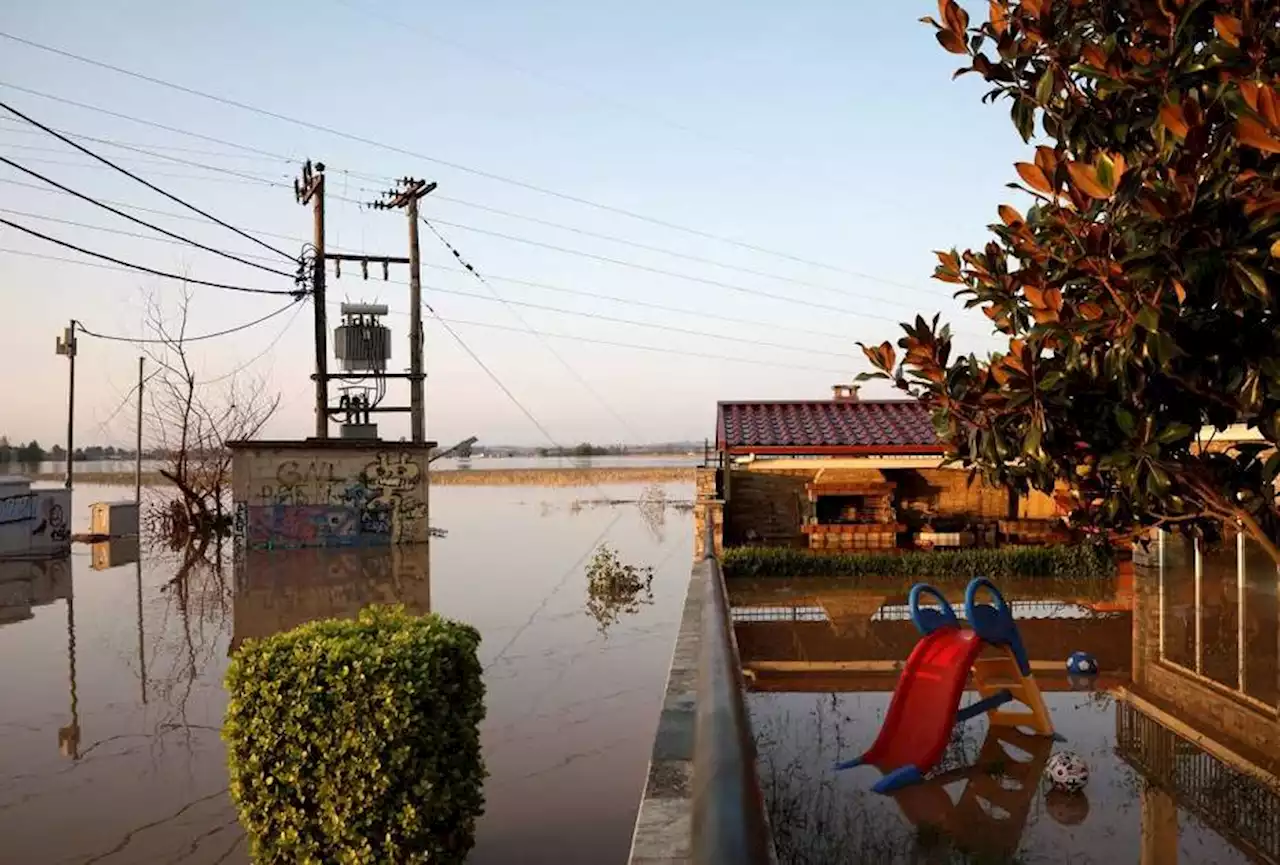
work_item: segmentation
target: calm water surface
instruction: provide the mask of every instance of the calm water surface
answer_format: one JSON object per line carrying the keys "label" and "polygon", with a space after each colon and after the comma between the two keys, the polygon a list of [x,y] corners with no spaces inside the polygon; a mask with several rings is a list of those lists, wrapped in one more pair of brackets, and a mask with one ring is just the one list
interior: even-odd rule
{"label": "calm water surface", "polygon": [[[144,552],[141,563],[115,565],[105,551],[78,547],[70,560],[42,565],[0,565],[0,863],[245,863],[246,847],[226,791],[225,752],[218,733],[227,700],[221,684],[231,648],[244,638],[263,636],[316,617],[349,615],[370,602],[400,602],[471,623],[480,629],[488,693],[483,739],[488,771],[487,810],[479,825],[474,863],[604,863],[625,861],[693,552],[688,511],[659,505],[638,486],[612,486],[600,491],[522,487],[439,487],[432,490],[432,523],[449,534],[431,543],[429,574],[425,551],[289,551],[251,554],[236,562],[227,550],[223,569],[202,563],[185,568],[181,553]],[[652,598],[605,629],[586,612],[585,564],[601,542],[610,543],[627,562],[655,566]],[[75,530],[87,529],[89,503],[129,497],[129,489],[82,486],[75,493]],[[581,507],[586,498],[647,499],[645,504]],[[687,484],[660,488],[669,501],[692,498]]]}
{"label": "calm water surface", "polygon": [[[1251,545],[1245,550],[1243,579],[1237,578],[1237,551],[1234,541],[1203,555],[1198,579],[1191,549],[1168,543],[1164,569],[1138,569],[1134,575],[1068,584],[1023,581],[1000,586],[1014,607],[1031,658],[1059,668],[1036,671],[1057,731],[1068,738],[1063,744],[993,732],[981,717],[955,730],[941,769],[953,771],[943,783],[921,785],[890,797],[870,792],[880,773],[868,766],[835,773],[833,763],[856,756],[872,744],[883,721],[897,677],[892,664],[905,659],[918,638],[905,613],[905,585],[832,580],[739,582],[730,586],[743,665],[757,673],[748,701],[758,742],[762,782],[783,865],[857,862],[1232,863],[1280,862],[1280,626],[1276,567]],[[1063,749],[1083,756],[1092,774],[1083,794],[1053,793],[1040,778],[1045,759]],[[1096,680],[1071,680],[1060,666],[1075,649],[1095,654],[1103,671]],[[963,598],[963,584],[941,586],[955,605]]]}

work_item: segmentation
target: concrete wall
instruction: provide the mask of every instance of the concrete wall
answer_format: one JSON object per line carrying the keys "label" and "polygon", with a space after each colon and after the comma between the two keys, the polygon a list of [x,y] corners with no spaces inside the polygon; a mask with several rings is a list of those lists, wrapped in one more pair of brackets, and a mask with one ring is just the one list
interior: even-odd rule
{"label": "concrete wall", "polygon": [[249,548],[361,546],[427,542],[429,535],[428,515],[429,451],[435,444],[344,440],[299,442],[230,442],[233,453],[233,489],[236,534]]}
{"label": "concrete wall", "polygon": [[70,519],[71,491],[64,489],[31,490],[29,482],[24,478],[0,478],[0,559],[38,559],[68,555],[70,550]]}
{"label": "concrete wall", "polygon": [[412,613],[424,615],[432,611],[428,545],[401,546],[396,545],[336,550],[307,549],[249,550],[236,558],[233,606],[233,635],[230,648],[233,652],[244,639],[263,638],[321,618],[351,618],[370,604],[404,604]]}
{"label": "concrete wall", "polygon": [[0,561],[0,626],[6,624],[31,618],[33,608],[72,597],[72,576],[71,563],[68,557],[26,561]]}

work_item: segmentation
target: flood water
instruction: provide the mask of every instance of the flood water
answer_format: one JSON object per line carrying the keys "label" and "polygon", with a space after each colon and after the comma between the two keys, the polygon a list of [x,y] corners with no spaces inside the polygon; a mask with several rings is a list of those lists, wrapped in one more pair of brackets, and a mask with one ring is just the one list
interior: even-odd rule
{"label": "flood water", "polygon": [[[1021,580],[1000,585],[1012,605],[1056,730],[1067,738],[1061,743],[991,728],[983,715],[956,728],[939,769],[946,777],[885,797],[869,789],[882,775],[872,766],[835,772],[834,764],[860,755],[876,739],[897,681],[896,662],[904,661],[919,638],[906,613],[906,585],[862,580],[730,581],[741,661],[756,676],[748,702],[758,745],[762,784],[782,863],[924,862],[1233,863],[1280,861],[1280,616],[1276,566],[1249,543],[1239,572],[1236,542],[1203,553],[1198,568],[1191,548],[1169,540],[1162,565],[1113,578],[1069,582]],[[1059,751],[1074,751],[1089,765],[1090,779],[1080,795],[1053,791],[1042,777],[1045,760]],[[1091,681],[1067,676],[1064,659],[1078,649],[1096,655],[1102,673]],[[958,608],[964,584],[939,585]]]}
{"label": "flood water", "polygon": [[[472,624],[481,631],[487,712],[482,731],[487,770],[486,805],[471,863],[605,863],[626,861],[693,553],[691,515],[669,502],[692,498],[691,484],[644,489],[637,484],[603,489],[438,486],[431,491],[432,525],[449,533],[426,549],[260,552],[237,558],[228,550],[184,569],[182,554],[146,550],[136,565],[127,550],[77,548],[68,561],[0,567],[0,863],[246,863],[246,847],[227,793],[225,754],[219,731],[226,704],[222,681],[232,646],[318,617],[349,616],[368,603],[398,602]],[[586,563],[601,542],[614,547],[625,562],[655,567],[651,597],[604,625],[587,612]],[[132,490],[82,485],[75,490],[73,530],[85,531],[92,501],[128,499]],[[646,502],[582,507],[585,497]]]}

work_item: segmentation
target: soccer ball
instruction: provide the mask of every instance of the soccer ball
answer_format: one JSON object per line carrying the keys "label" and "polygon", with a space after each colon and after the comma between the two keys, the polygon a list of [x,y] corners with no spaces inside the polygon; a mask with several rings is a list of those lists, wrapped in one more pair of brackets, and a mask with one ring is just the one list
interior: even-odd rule
{"label": "soccer ball", "polygon": [[1071,793],[1081,792],[1086,785],[1089,777],[1089,769],[1084,760],[1077,754],[1073,752],[1061,752],[1053,755],[1048,762],[1045,769],[1045,776],[1049,781],[1053,789]]}
{"label": "soccer ball", "polygon": [[1098,671],[1098,665],[1096,659],[1091,655],[1082,651],[1076,651],[1067,660],[1067,669],[1069,673],[1077,675],[1096,675]]}

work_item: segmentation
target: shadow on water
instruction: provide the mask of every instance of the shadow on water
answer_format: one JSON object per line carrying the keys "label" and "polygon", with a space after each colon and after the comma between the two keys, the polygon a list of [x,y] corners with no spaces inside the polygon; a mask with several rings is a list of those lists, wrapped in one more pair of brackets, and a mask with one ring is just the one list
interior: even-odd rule
{"label": "shadow on water", "polygon": [[[488,714],[481,731],[487,766],[486,813],[478,828],[474,863],[589,863],[625,861],[692,556],[691,521],[686,515],[665,517],[676,530],[657,537],[636,507],[605,508],[570,519],[541,520],[519,506],[520,488],[433,488],[432,512],[450,535],[426,548],[211,552],[197,560],[118,545],[79,549],[69,560],[37,563],[0,563],[0,803],[0,861],[27,863],[246,863],[246,846],[230,799],[220,727],[227,700],[221,684],[230,654],[240,643],[323,617],[349,617],[370,603],[399,603],[471,623],[482,631]],[[587,561],[606,542],[626,562],[653,568],[652,603],[620,606],[604,634],[588,609]],[[89,502],[125,498],[120,489],[83,487],[76,490],[73,531],[86,530]],[[566,509],[574,489],[539,492]],[[688,491],[675,484],[667,497],[687,499]],[[635,491],[620,486],[617,498],[635,498]]]}
{"label": "shadow on water", "polygon": [[[931,781],[886,797],[870,791],[878,771],[866,767],[837,772],[831,767],[869,748],[883,722],[901,666],[919,639],[906,611],[906,586],[898,581],[764,580],[730,582],[739,653],[752,683],[748,701],[758,742],[762,782],[782,865],[851,862],[1090,862],[1199,863],[1280,862],[1280,616],[1277,569],[1260,550],[1229,537],[1223,547],[1199,551],[1173,538],[1153,550],[1151,565],[1112,577],[1080,581],[1002,581],[1001,589],[1010,601],[1062,744],[992,727],[981,717],[958,727]],[[1046,759],[1059,751],[1074,751],[1088,763],[1091,779],[1081,795],[1055,791],[1041,778]],[[1066,656],[1081,649],[1098,657],[1101,674],[1092,680],[1066,674]],[[963,596],[963,584],[939,584],[954,605]]]}

